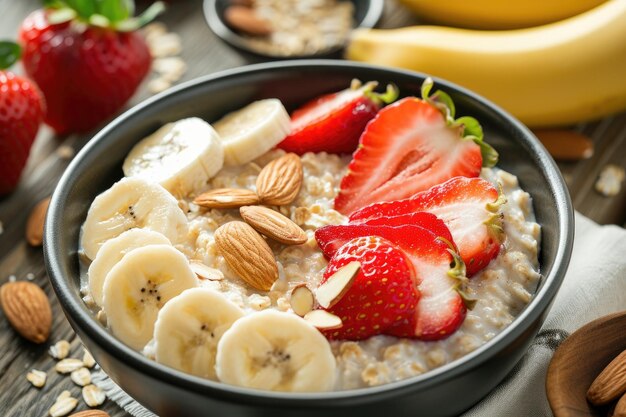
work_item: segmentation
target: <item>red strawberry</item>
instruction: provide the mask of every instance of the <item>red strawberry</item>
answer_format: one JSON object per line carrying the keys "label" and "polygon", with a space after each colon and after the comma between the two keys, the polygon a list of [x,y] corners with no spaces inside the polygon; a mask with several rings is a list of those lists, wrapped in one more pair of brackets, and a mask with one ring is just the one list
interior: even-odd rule
{"label": "red strawberry", "polygon": [[[378,236],[388,240],[393,243],[403,247],[411,245],[411,238],[414,236],[420,237],[420,229],[425,229],[434,233],[439,236],[451,241],[452,237],[446,225],[434,215],[425,212],[421,213],[416,213],[410,223],[403,223],[396,225],[387,222],[388,219],[381,218],[372,220],[372,223],[363,224],[331,225],[316,229],[315,236],[318,244],[323,253],[328,257],[332,257],[339,248],[349,241],[357,237],[370,236]],[[380,224],[374,224],[380,221]]]}
{"label": "red strawberry", "polygon": [[353,156],[348,172],[341,182],[340,192],[335,200],[335,209],[345,214],[375,202],[402,199],[456,176],[477,177],[484,162],[490,166],[496,163],[497,155],[493,149],[482,141],[482,130],[476,120],[466,117],[454,120],[454,108],[450,98],[439,90],[430,98],[427,96],[433,81],[427,81],[423,87],[423,100],[413,97],[403,99],[381,110],[367,126],[360,139],[359,147]]}
{"label": "red strawberry", "polygon": [[[36,86],[27,80],[8,71],[0,71],[0,195],[7,194],[17,186],[22,172],[25,166],[33,143],[43,118],[44,107],[40,93]],[[0,68],[8,67],[19,55],[19,49],[17,45],[6,42],[0,42]],[[5,53],[9,52],[13,55],[9,59]]]}
{"label": "red strawberry", "polygon": [[479,178],[456,177],[404,200],[372,204],[353,213],[350,217],[351,223],[375,224],[379,222],[387,224],[390,217],[398,222],[407,216],[411,216],[418,212],[426,211],[436,215],[447,225],[466,265],[468,277],[484,268],[498,253],[504,237],[502,230],[502,216],[499,212],[500,206],[506,201],[489,181]]}
{"label": "red strawberry", "polygon": [[[36,10],[22,22],[19,37],[24,50],[23,62],[26,73],[38,84],[44,95],[49,108],[44,120],[58,133],[80,132],[92,129],[115,114],[133,94],[150,69],[151,57],[146,43],[141,34],[135,30],[146,18],[129,19],[128,1],[107,2],[107,7],[96,0],[87,0],[80,2],[72,2],[74,9],[67,6],[61,9]],[[99,26],[92,26],[95,13],[106,18]],[[62,13],[66,13],[66,19],[60,23],[56,22]],[[121,32],[115,29],[122,26],[133,30]],[[155,9],[150,9],[150,14],[154,14]],[[71,20],[67,20],[73,16],[78,16]]]}
{"label": "red strawberry", "polygon": [[292,113],[291,133],[277,146],[287,151],[302,154],[310,152],[350,153],[356,149],[360,136],[366,125],[376,114],[384,103],[390,103],[398,97],[398,90],[389,85],[386,94],[377,94],[372,91],[378,83],[371,82],[362,86],[357,82],[353,82],[351,88],[319,97],[307,103]]}
{"label": "red strawberry", "polygon": [[330,339],[362,340],[377,334],[384,334],[392,325],[411,328],[415,326],[415,311],[419,298],[419,292],[415,286],[414,271],[404,252],[388,241],[379,237],[369,236],[351,240],[341,247],[331,259],[323,278],[322,283],[326,282],[339,268],[353,261],[360,261],[361,269],[352,285],[344,296],[328,310],[342,319],[342,328],[324,331],[325,335]]}

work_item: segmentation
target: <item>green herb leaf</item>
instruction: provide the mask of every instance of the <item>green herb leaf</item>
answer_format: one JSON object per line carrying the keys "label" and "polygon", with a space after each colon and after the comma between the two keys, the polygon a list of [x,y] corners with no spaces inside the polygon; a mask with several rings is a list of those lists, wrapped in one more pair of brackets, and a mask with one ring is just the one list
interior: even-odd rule
{"label": "green herb leaf", "polygon": [[0,69],[4,69],[8,68],[16,62],[20,58],[21,54],[21,47],[17,44],[13,42],[9,41],[0,41]]}

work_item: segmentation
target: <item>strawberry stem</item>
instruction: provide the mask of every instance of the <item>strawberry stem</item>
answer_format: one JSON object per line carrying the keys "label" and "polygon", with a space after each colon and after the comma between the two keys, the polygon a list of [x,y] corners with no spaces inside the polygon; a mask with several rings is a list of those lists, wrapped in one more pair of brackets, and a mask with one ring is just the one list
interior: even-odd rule
{"label": "strawberry stem", "polygon": [[17,44],[13,42],[9,41],[0,41],[0,70],[9,68],[11,66],[20,58],[21,54],[21,47]]}

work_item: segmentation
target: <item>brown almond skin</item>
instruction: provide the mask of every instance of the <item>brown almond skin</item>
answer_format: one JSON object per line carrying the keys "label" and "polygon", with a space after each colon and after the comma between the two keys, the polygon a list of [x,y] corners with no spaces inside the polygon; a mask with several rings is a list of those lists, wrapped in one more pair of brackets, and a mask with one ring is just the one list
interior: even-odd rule
{"label": "brown almond skin", "polygon": [[297,245],[305,243],[308,238],[306,234],[298,225],[282,214],[269,208],[260,206],[245,206],[240,208],[240,214],[244,220],[260,233],[283,244],[290,245]]}
{"label": "brown almond skin", "polygon": [[272,26],[268,21],[258,16],[254,10],[246,6],[232,5],[227,8],[224,12],[224,19],[227,24],[234,29],[251,35],[260,36],[266,36],[272,33]]}
{"label": "brown almond skin", "polygon": [[278,277],[278,269],[273,252],[261,235],[245,222],[233,221],[219,227],[214,234],[215,241],[218,250],[230,267],[247,283],[258,290],[269,291],[272,285]]}
{"label": "brown almond skin", "polygon": [[50,305],[47,296],[40,287],[33,283],[24,281],[6,283],[0,287],[0,301],[2,309],[9,322],[18,333],[29,341],[39,344],[44,343],[48,338],[51,330],[52,316]]}
{"label": "brown almond skin", "polygon": [[247,205],[256,204],[259,202],[259,198],[255,192],[245,189],[222,188],[220,189],[215,189],[201,194],[195,198],[193,202],[199,206],[210,209],[223,209],[238,208]]}
{"label": "brown almond skin", "polygon": [[85,410],[80,412],[72,414],[68,417],[110,417],[110,416],[107,412],[100,410]]}
{"label": "brown almond skin", "polygon": [[617,403],[614,409],[612,416],[615,417],[626,417],[626,394],[624,394]]}
{"label": "brown almond skin", "polygon": [[594,152],[594,145],[592,140],[588,137],[571,130],[554,129],[538,130],[533,132],[543,144],[554,159],[565,161],[576,161],[591,158]]}
{"label": "brown almond skin", "polygon": [[623,395],[626,391],[626,349],[623,352],[610,362],[596,378],[591,385],[587,393],[587,398],[589,402],[595,405],[605,405]]}
{"label": "brown almond skin", "polygon": [[50,201],[50,197],[47,197],[39,202],[32,210],[27,221],[25,238],[31,246],[36,247],[42,245],[45,218]]}
{"label": "brown almond skin", "polygon": [[289,153],[281,157],[272,161],[263,168],[259,174],[256,183],[257,192],[263,204],[272,205],[285,205],[291,203],[297,196],[301,188],[303,177],[303,171],[301,161],[298,155],[293,153]]}

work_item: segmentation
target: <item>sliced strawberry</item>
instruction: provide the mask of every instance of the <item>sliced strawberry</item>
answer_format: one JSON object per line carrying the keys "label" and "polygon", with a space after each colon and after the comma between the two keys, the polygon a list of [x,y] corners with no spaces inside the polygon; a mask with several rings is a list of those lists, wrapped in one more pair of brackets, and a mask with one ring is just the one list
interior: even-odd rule
{"label": "sliced strawberry", "polygon": [[456,177],[422,192],[416,194],[409,199],[372,204],[353,213],[350,217],[350,222],[368,224],[389,223],[389,217],[396,219],[396,223],[417,212],[427,211],[437,216],[447,225],[457,246],[461,256],[466,265],[468,277],[484,268],[499,252],[504,236],[502,228],[502,215],[499,207],[506,201],[489,181],[479,178]]}
{"label": "sliced strawberry", "polygon": [[316,229],[315,235],[318,245],[324,254],[328,257],[332,257],[339,248],[349,241],[357,237],[370,236],[378,236],[388,240],[392,243],[408,247],[411,247],[411,237],[415,235],[418,239],[421,235],[417,229],[425,229],[432,232],[437,236],[440,236],[451,242],[452,237],[448,228],[442,221],[432,214],[423,212],[424,213],[416,213],[412,216],[411,223],[399,223],[397,226],[388,222],[388,218],[373,219],[366,224],[331,225]]}
{"label": "sliced strawberry", "polygon": [[277,146],[287,151],[302,154],[308,152],[350,153],[356,149],[359,138],[366,125],[377,113],[384,103],[389,103],[396,99],[398,95],[397,88],[389,86],[386,94],[377,94],[372,91],[377,84],[373,82],[362,85],[354,81],[351,88],[335,93],[324,95],[307,103],[292,113],[291,133]]}
{"label": "sliced strawberry", "polygon": [[341,183],[340,191],[335,200],[335,209],[345,214],[375,202],[403,199],[455,176],[477,177],[482,165],[481,148],[472,141],[462,139],[463,127],[449,127],[441,112],[431,104],[414,97],[409,97],[401,100],[383,109],[368,125],[360,139],[360,145],[349,166],[349,170]]}
{"label": "sliced strawberry", "polygon": [[351,287],[341,299],[328,310],[342,319],[342,328],[324,331],[325,336],[330,339],[362,340],[377,334],[383,334],[392,326],[415,328],[415,311],[419,298],[419,292],[416,288],[415,276],[412,265],[403,251],[388,241],[379,237],[369,236],[351,240],[341,247],[331,259],[323,278],[322,283],[326,282],[339,268],[353,261],[360,261],[361,268]]}
{"label": "sliced strawberry", "polygon": [[[443,221],[433,214],[423,211],[398,216],[388,217],[380,217],[371,219],[364,222],[365,225],[374,226],[384,226],[397,227],[405,225],[416,225],[427,229],[432,232],[437,236],[445,239],[454,245],[453,237],[448,227]],[[354,223],[364,223],[359,220]]]}

